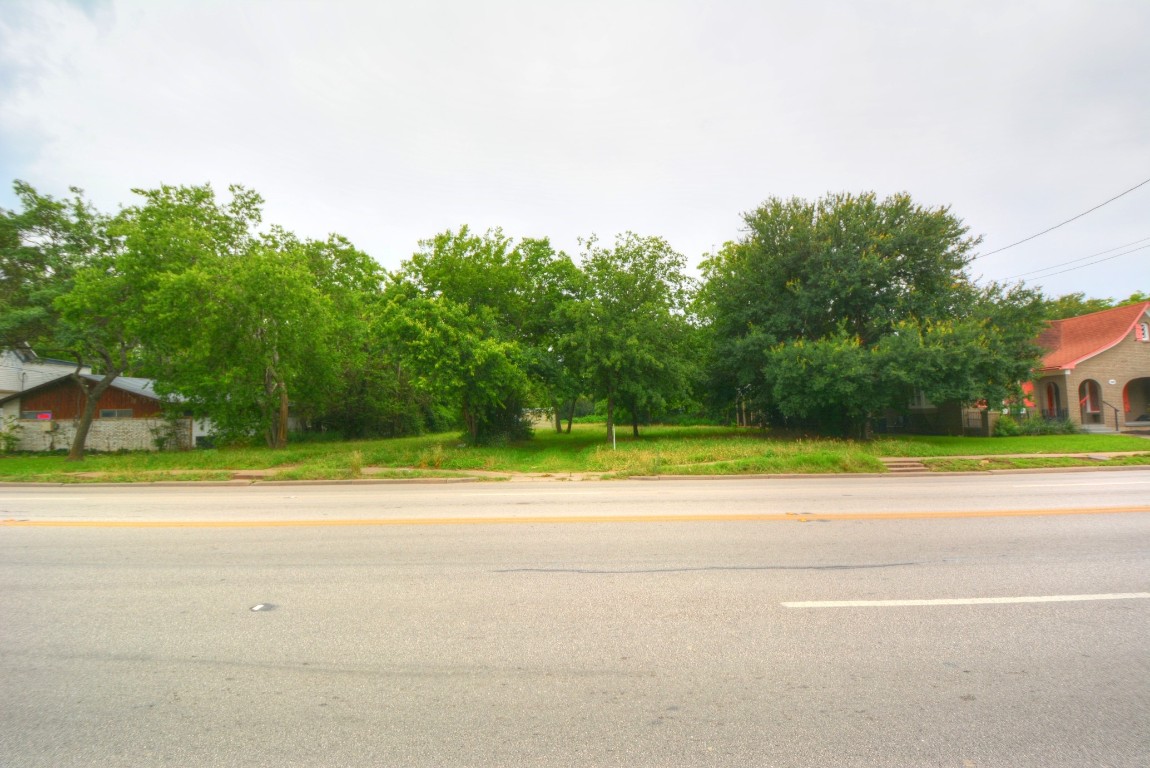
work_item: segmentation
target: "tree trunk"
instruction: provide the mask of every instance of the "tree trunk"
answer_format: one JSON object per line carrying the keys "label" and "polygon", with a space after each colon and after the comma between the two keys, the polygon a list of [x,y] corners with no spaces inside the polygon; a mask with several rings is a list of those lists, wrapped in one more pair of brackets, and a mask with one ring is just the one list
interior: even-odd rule
{"label": "tree trunk", "polygon": [[470,407],[469,400],[465,394],[462,404],[462,417],[471,443],[475,444],[477,440],[478,425],[476,416]]}
{"label": "tree trunk", "polygon": [[70,463],[84,460],[86,441],[100,398],[119,374],[119,370],[113,370],[106,374],[89,389],[89,381],[76,374],[72,375],[84,394],[84,408],[76,427],[76,432],[67,459]]}
{"label": "tree trunk", "polygon": [[577,398],[572,398],[568,412],[567,420],[566,433],[569,434],[571,433],[574,414],[577,402]]}
{"label": "tree trunk", "polygon": [[632,419],[633,437],[639,437],[639,418],[637,414],[637,409],[632,409]]}
{"label": "tree trunk", "polygon": [[269,414],[270,404],[265,400],[261,406],[262,411],[268,419],[265,441],[269,448],[274,449],[285,448],[287,443],[287,435],[289,400],[285,381],[279,376],[274,367],[268,365],[265,369],[265,392],[269,400],[278,392],[278,407]]}
{"label": "tree trunk", "polygon": [[554,419],[554,424],[557,434],[562,434],[562,416],[561,414],[558,400],[554,397],[552,397],[552,404]]}
{"label": "tree trunk", "polygon": [[848,436],[860,441],[868,441],[873,438],[872,417],[869,414],[858,417],[851,417],[848,429],[844,431]]}
{"label": "tree trunk", "polygon": [[80,418],[76,426],[76,430],[67,459],[70,462],[83,461],[87,436],[90,430],[101,392],[89,392],[86,386],[81,383],[81,387],[84,392],[84,407]]}
{"label": "tree trunk", "polygon": [[289,400],[285,382],[279,382],[280,396],[279,418],[277,426],[276,443],[276,448],[285,448],[287,444],[287,439],[289,416]]}
{"label": "tree trunk", "polygon": [[609,439],[612,434],[613,436],[614,424],[614,406],[613,395],[609,393],[607,397],[607,428]]}

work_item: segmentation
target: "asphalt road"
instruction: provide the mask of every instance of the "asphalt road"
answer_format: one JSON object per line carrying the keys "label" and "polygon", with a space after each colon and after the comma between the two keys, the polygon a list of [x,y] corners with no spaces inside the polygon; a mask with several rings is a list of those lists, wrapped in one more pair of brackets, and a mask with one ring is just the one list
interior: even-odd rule
{"label": "asphalt road", "polygon": [[0,766],[532,765],[581,766],[1146,766],[1150,759],[1150,471],[962,477],[445,485],[293,486],[205,488],[0,488],[0,746]]}

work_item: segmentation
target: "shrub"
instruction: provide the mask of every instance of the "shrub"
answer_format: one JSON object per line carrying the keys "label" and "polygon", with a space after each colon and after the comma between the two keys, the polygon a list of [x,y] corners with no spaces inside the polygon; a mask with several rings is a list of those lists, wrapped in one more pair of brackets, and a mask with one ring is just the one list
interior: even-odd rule
{"label": "shrub", "polygon": [[996,424],[994,437],[1059,435],[1075,434],[1078,430],[1075,424],[1068,419],[1046,419],[1035,417],[1019,420],[1009,415],[1003,415]]}
{"label": "shrub", "polygon": [[1010,437],[1022,434],[1021,428],[1018,422],[1010,415],[1003,415],[998,421],[995,427],[994,434],[995,437]]}
{"label": "shrub", "polygon": [[681,414],[665,415],[656,420],[656,423],[668,426],[681,426],[685,427],[696,426],[723,426],[727,424],[722,420],[703,414],[695,413],[689,414]]}
{"label": "shrub", "polygon": [[1056,435],[1073,434],[1078,431],[1076,425],[1068,419],[1054,419],[1032,418],[1019,424],[1020,434],[1027,435]]}
{"label": "shrub", "polygon": [[15,416],[6,416],[0,422],[0,452],[11,452],[15,450],[19,442],[20,434],[22,427]]}

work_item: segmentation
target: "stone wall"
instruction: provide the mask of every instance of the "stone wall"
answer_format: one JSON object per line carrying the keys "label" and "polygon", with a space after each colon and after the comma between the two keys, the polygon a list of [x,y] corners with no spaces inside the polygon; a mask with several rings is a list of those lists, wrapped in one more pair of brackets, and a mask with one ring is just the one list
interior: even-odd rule
{"label": "stone wall", "polygon": [[[92,423],[85,446],[90,450],[110,452],[122,450],[158,450],[161,437],[167,436],[165,449],[178,449],[190,447],[191,425],[189,419],[180,419],[173,423],[162,419],[139,418],[135,419],[95,419]],[[63,450],[70,448],[77,427],[74,420],[44,421],[20,420],[22,429],[17,449],[24,451],[40,451]]]}

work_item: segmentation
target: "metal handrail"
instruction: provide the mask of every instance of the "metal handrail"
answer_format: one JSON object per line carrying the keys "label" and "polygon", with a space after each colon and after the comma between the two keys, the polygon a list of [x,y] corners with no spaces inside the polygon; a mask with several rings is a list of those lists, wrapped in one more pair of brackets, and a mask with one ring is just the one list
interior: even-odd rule
{"label": "metal handrail", "polygon": [[[1115,427],[1116,431],[1121,431],[1122,425],[1119,419],[1119,411],[1117,407],[1109,403],[1104,400],[1101,400],[1101,405],[1111,408],[1115,415]],[[1105,424],[1105,420],[1103,420],[1103,424]]]}

